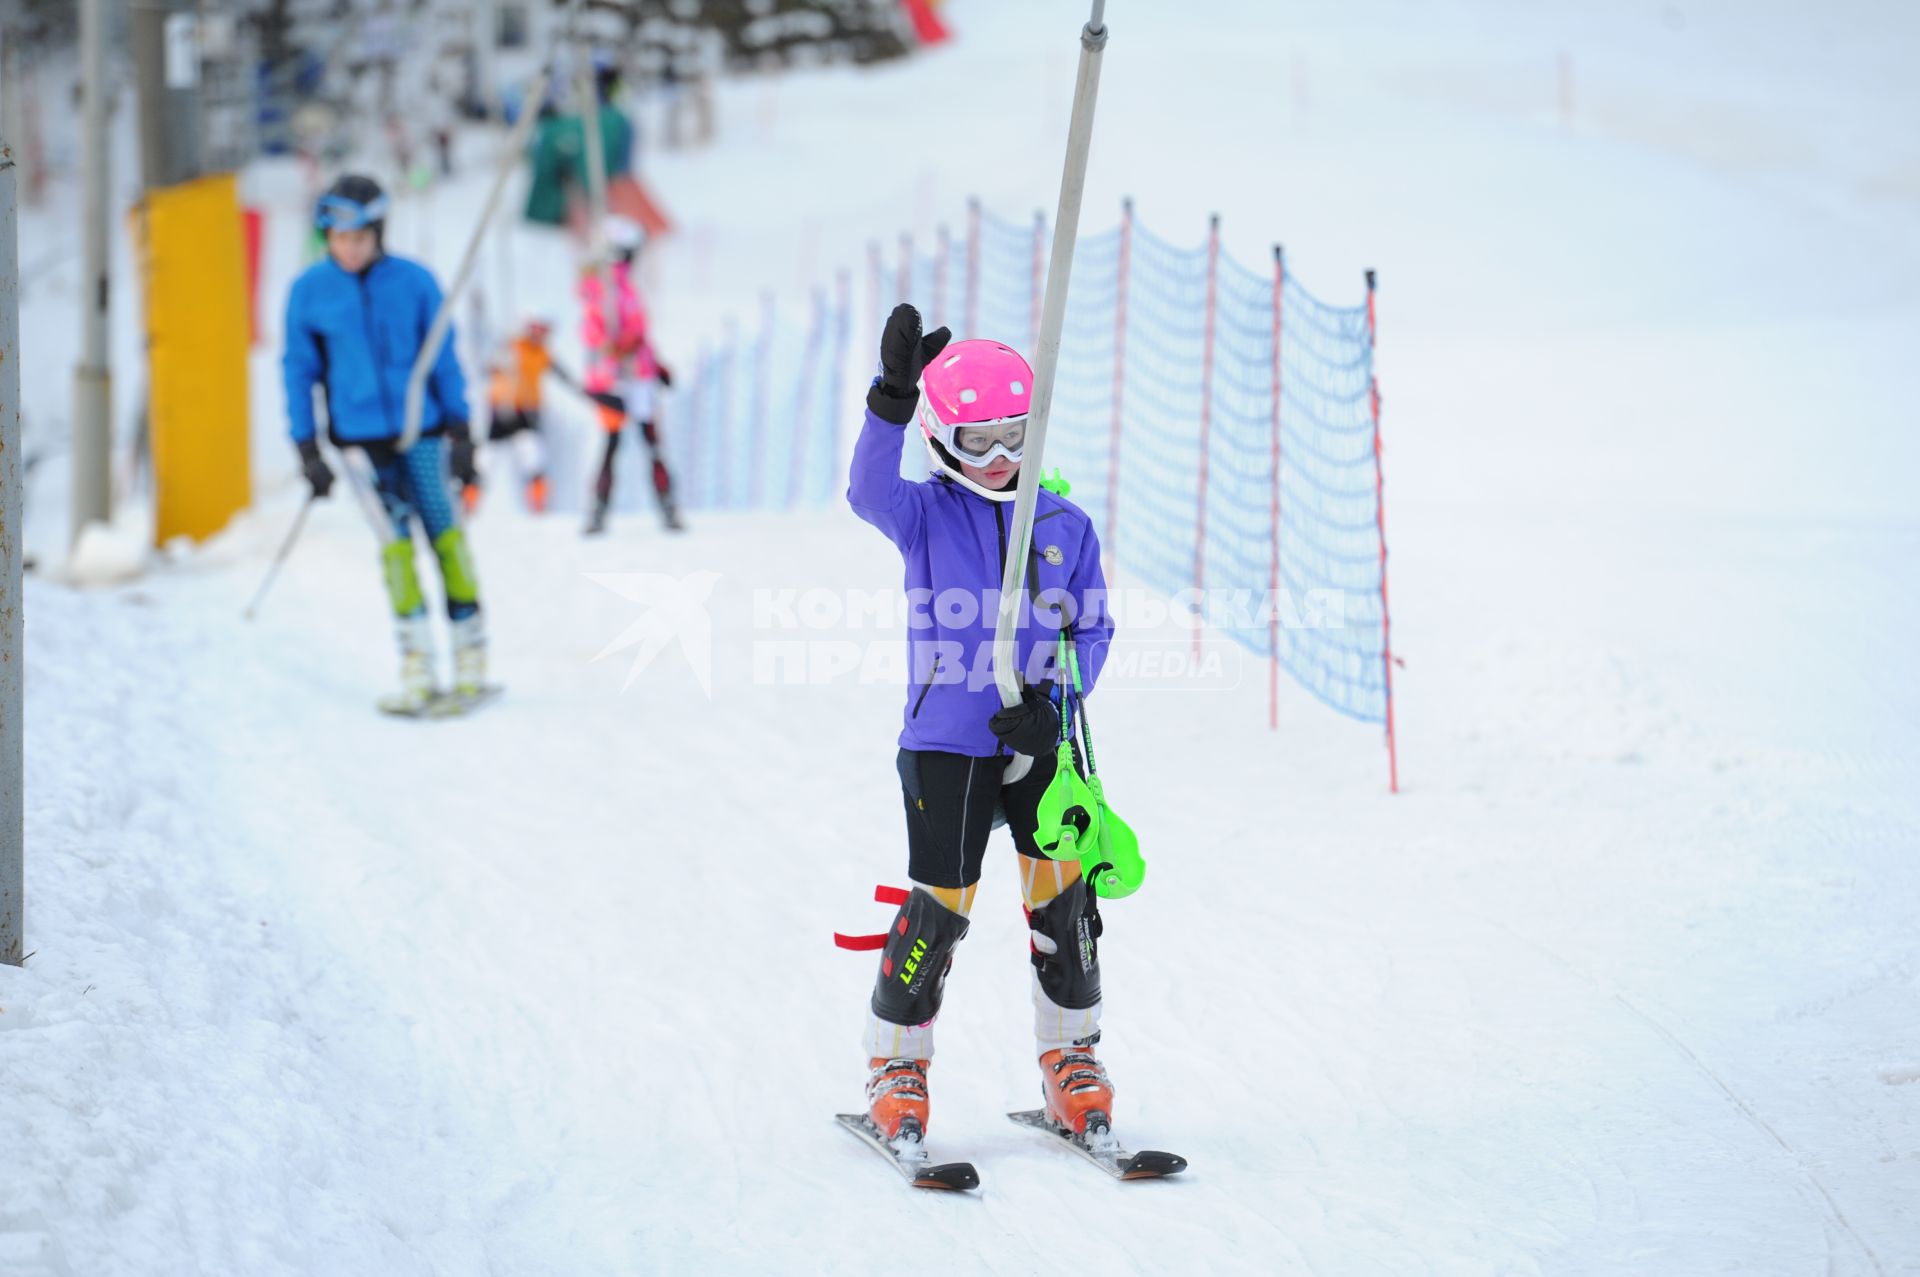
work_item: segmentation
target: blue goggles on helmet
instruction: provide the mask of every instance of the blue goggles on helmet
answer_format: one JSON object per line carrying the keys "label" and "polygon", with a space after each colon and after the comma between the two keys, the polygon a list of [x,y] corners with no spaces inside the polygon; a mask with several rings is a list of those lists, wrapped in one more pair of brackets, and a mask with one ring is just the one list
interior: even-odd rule
{"label": "blue goggles on helmet", "polygon": [[388,198],[384,194],[366,203],[333,194],[322,195],[318,203],[315,218],[317,227],[322,230],[340,229],[345,230],[361,229],[384,219],[388,209]]}

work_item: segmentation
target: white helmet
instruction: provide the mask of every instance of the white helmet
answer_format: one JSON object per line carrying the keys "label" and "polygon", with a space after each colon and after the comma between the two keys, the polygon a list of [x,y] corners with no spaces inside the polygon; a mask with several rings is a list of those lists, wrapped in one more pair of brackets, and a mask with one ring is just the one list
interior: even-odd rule
{"label": "white helmet", "polygon": [[602,221],[602,233],[609,250],[617,256],[630,257],[638,252],[643,245],[646,237],[644,230],[635,220],[620,214],[608,214]]}

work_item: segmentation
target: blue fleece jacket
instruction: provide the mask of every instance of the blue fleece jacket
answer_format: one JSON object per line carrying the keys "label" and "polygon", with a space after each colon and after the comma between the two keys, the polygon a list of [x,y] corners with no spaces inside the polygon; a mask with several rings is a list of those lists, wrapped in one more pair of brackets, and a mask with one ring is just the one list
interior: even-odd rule
{"label": "blue fleece jacket", "polygon": [[[316,427],[312,390],[317,384],[325,391],[331,436],[336,443],[349,444],[395,439],[403,433],[406,391],[410,371],[442,297],[428,269],[408,259],[383,254],[358,276],[345,271],[328,256],[301,274],[290,291],[286,318],[283,369],[290,433],[296,445],[314,438]],[[421,433],[428,434],[469,421],[464,382],[454,350],[451,326],[430,371],[423,405]]]}
{"label": "blue fleece jacket", "polygon": [[[942,476],[911,483],[899,475],[905,428],[868,411],[854,450],[847,498],[855,513],[887,535],[903,555],[909,606],[910,677],[899,745],[984,758],[1011,753],[990,731],[987,720],[1002,706],[993,676],[992,653],[1002,569],[1012,522],[1012,503],[990,500]],[[1037,496],[1026,597],[1016,638],[1023,679],[1033,685],[1051,677],[1062,623],[1070,623],[1084,691],[1091,691],[1101,672],[1113,632],[1097,537],[1084,510],[1044,488]]]}

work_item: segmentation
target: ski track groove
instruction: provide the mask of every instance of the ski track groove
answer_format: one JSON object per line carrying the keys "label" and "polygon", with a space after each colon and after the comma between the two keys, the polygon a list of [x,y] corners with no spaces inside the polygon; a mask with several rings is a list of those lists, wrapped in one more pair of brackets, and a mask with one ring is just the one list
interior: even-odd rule
{"label": "ski track groove", "polygon": [[1854,1228],[1831,1193],[1802,1155],[1750,1105],[1731,1089],[1715,1071],[1678,1037],[1622,993],[1616,991],[1613,996],[1619,1003],[1642,1021],[1714,1085],[1747,1121],[1781,1149],[1824,1203],[1823,1229],[1831,1251],[1832,1239],[1824,1219],[1829,1217],[1863,1254],[1876,1273],[1885,1272],[1875,1251]]}

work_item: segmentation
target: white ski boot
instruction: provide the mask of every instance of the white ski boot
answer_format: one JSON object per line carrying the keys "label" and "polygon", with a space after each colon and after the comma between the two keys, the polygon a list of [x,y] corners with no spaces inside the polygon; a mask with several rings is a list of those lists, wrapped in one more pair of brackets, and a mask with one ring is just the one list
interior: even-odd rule
{"label": "white ski boot", "polygon": [[450,623],[453,661],[453,694],[471,702],[486,693],[487,642],[482,614],[476,613]]}
{"label": "white ski boot", "polygon": [[396,635],[400,651],[400,687],[397,693],[382,697],[378,703],[380,710],[390,714],[417,716],[426,712],[435,699],[432,640],[428,617],[422,616],[401,618],[396,624]]}

